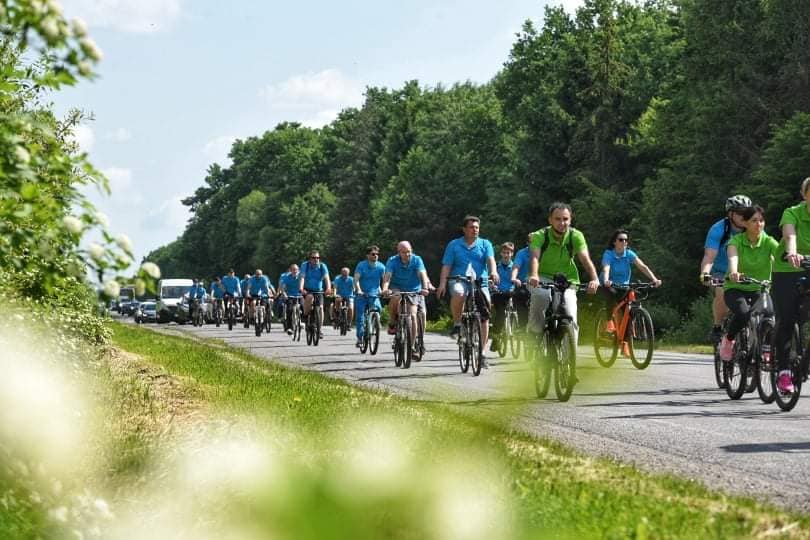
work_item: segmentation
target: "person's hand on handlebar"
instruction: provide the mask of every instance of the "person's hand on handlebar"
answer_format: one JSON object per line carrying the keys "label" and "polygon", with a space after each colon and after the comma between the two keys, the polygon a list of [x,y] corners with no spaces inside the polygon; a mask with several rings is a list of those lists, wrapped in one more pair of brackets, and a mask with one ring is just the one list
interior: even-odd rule
{"label": "person's hand on handlebar", "polygon": [[790,264],[795,268],[800,268],[802,262],[804,258],[802,255],[795,253],[791,254],[786,254],[785,259]]}
{"label": "person's hand on handlebar", "polygon": [[446,281],[442,281],[439,286],[436,290],[436,293],[438,298],[442,298],[445,294],[446,290]]}
{"label": "person's hand on handlebar", "polygon": [[528,282],[531,287],[536,287],[538,286],[540,282],[538,277],[536,274],[529,277]]}
{"label": "person's hand on handlebar", "polygon": [[711,286],[712,281],[711,274],[704,272],[700,274],[699,279],[701,283],[702,284],[707,287]]}
{"label": "person's hand on handlebar", "polygon": [[598,279],[593,279],[589,281],[588,286],[588,294],[594,294],[598,291],[599,283]]}
{"label": "person's hand on handlebar", "polygon": [[729,275],[730,280],[736,283],[741,281],[740,280],[745,276],[741,273],[739,272],[730,272]]}

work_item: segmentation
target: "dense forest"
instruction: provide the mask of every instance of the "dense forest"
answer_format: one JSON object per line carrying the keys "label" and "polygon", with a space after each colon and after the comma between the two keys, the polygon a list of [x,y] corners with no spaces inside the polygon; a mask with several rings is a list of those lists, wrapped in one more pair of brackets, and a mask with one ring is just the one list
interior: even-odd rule
{"label": "dense forest", "polygon": [[573,17],[557,6],[546,8],[540,29],[528,19],[506,56],[504,66],[489,83],[428,87],[411,80],[398,89],[367,88],[363,106],[343,110],[335,121],[319,130],[285,122],[260,135],[233,143],[230,167],[211,164],[202,187],[184,201],[194,214],[179,239],[150,253],[146,258],[159,264],[167,276],[214,276],[233,266],[240,274],[261,266],[273,279],[292,262],[300,262],[310,248],[319,248],[333,273],[362,259],[366,244],[376,243],[389,253],[397,240],[409,239],[436,281],[445,244],[459,233],[460,221],[466,213],[482,216],[482,237],[523,245],[527,233],[545,225],[547,205],[556,200],[571,202],[575,213],[574,225],[585,233],[593,259],[599,259],[614,228],[630,228],[632,246],[666,283],[655,303],[682,314],[704,293],[696,278],[706,230],[723,215],[723,199],[734,193],[747,193],[767,209],[769,231],[774,232],[783,208],[798,200],[798,185],[810,172],[810,5],[803,0],[650,0],[640,3],[616,0],[586,0]]}

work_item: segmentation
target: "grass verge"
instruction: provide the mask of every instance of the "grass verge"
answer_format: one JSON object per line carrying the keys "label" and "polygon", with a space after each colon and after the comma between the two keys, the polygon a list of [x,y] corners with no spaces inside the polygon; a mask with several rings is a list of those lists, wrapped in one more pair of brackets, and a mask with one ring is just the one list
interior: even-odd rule
{"label": "grass verge", "polygon": [[[418,493],[392,495],[389,491],[376,498],[361,490],[329,489],[329,475],[310,477],[305,496],[298,493],[299,506],[281,521],[301,525],[292,515],[309,515],[306,528],[293,528],[296,537],[342,537],[323,533],[331,528],[330,511],[356,521],[352,537],[435,537],[435,527],[421,532],[410,517],[422,516],[421,497],[428,499],[437,471],[455,468],[468,461],[476,467],[464,469],[467,475],[491,475],[483,493],[465,491],[459,494],[461,523],[476,522],[475,514],[504,512],[510,518],[509,536],[520,538],[550,537],[581,538],[675,538],[810,537],[810,519],[749,500],[712,492],[695,483],[667,476],[653,476],[610,461],[583,456],[548,441],[539,441],[489,420],[466,417],[440,404],[429,404],[362,389],[314,373],[282,367],[237,350],[118,324],[114,325],[114,345],[160,367],[181,381],[187,393],[216,411],[249,420],[256,429],[282,427],[289,436],[284,444],[299,445],[306,462],[321,470],[330,468],[323,463],[342,463],[347,450],[334,440],[334,433],[349,433],[356,429],[353,420],[370,410],[392,423],[409,425],[414,428],[393,438],[394,445],[401,444],[416,462],[407,488]],[[324,529],[312,524],[312,512],[326,520]],[[382,461],[395,460],[397,452],[391,451]],[[267,508],[259,506],[251,517],[256,518]],[[477,538],[481,536],[452,534],[448,537]],[[504,507],[498,506],[502,487]],[[392,497],[401,504],[391,506]],[[358,507],[357,499],[367,500]],[[371,455],[368,464],[377,463]]]}

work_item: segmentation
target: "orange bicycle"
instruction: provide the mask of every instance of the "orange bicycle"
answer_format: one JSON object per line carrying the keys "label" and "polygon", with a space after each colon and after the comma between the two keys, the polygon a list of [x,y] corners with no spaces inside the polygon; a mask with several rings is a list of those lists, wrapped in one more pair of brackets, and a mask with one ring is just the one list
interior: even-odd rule
{"label": "orange bicycle", "polygon": [[597,360],[602,367],[610,367],[615,363],[620,346],[625,355],[630,357],[633,366],[640,370],[647,368],[652,360],[655,338],[653,323],[650,313],[641,304],[649,289],[655,286],[651,283],[635,282],[625,286],[612,286],[617,290],[625,290],[626,293],[609,315],[606,308],[600,310],[595,320],[594,351]]}

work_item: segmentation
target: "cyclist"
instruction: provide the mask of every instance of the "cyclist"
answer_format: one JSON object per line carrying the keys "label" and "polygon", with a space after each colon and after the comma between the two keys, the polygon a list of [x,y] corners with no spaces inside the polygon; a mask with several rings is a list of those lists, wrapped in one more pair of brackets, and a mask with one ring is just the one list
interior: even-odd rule
{"label": "cyclist", "polygon": [[281,319],[282,307],[285,301],[284,297],[281,293],[281,287],[286,275],[289,273],[289,269],[287,272],[283,272],[279,275],[278,282],[279,286],[277,291],[278,293],[275,297],[273,308],[274,309],[274,313],[277,319]]}
{"label": "cyclist", "polygon": [[722,361],[731,361],[733,354],[734,338],[747,322],[750,314],[750,310],[761,295],[759,285],[739,283],[741,277],[745,276],[761,280],[770,280],[772,273],[772,263],[779,248],[778,242],[764,232],[765,221],[763,208],[759,206],[743,208],[739,213],[743,219],[745,233],[736,235],[728,242],[727,250],[728,262],[728,279],[724,284],[724,299],[728,308],[733,314],[733,318],[721,340],[718,351]]}
{"label": "cyclist", "polygon": [[[739,210],[752,205],[751,199],[744,195],[735,195],[726,199],[724,206],[726,216],[712,225],[707,234],[704,246],[704,255],[700,265],[700,278],[702,283],[708,286],[713,279],[720,280],[724,278],[728,268],[727,245],[730,238],[742,231],[744,226]],[[723,292],[717,287],[713,301],[713,318],[712,341],[719,341],[722,332],[721,326],[727,310]]]}
{"label": "cyclist", "polygon": [[246,273],[243,278],[240,282],[240,289],[242,294],[239,305],[240,313],[244,318],[245,314],[245,305],[247,301],[247,294],[249,286],[249,282],[251,275]]}
{"label": "cyclist", "polygon": [[[255,298],[260,301],[264,302],[268,299],[273,297],[275,291],[268,277],[264,275],[262,269],[256,269],[255,274],[249,278],[247,292],[246,296],[249,298]],[[255,304],[251,303],[251,309],[255,309]],[[269,311],[266,315],[269,316]]]}
{"label": "cyclist", "polygon": [[528,277],[530,266],[531,251],[529,246],[531,239],[531,233],[527,237],[527,242],[525,247],[521,249],[515,254],[512,269],[510,276],[503,276],[503,278],[509,277],[515,286],[513,300],[516,309],[518,313],[518,318],[519,322],[527,322],[528,316],[530,293],[527,287]]}
{"label": "cyclist", "polygon": [[800,297],[797,293],[798,282],[805,275],[800,266],[804,255],[810,254],[810,176],[801,182],[800,191],[803,202],[785,209],[781,217],[780,224],[782,237],[773,267],[773,281],[772,294],[776,316],[777,326],[774,347],[775,357],[779,371],[777,379],[777,388],[784,393],[793,392],[794,388],[789,367],[788,351],[794,325],[800,320],[799,311]]}
{"label": "cyclist", "polygon": [[226,304],[231,299],[235,299],[241,297],[241,287],[240,280],[236,277],[233,269],[230,268],[227,275],[222,278],[222,284],[225,290],[225,296]]}
{"label": "cyclist", "polygon": [[[354,273],[354,282],[357,299],[356,304],[357,313],[356,324],[357,348],[361,346],[364,334],[365,314],[366,303],[370,300],[364,295],[379,296],[382,278],[387,268],[379,260],[379,247],[373,244],[367,248],[366,260],[357,263]],[[379,298],[373,298],[374,307],[378,312],[382,310]]]}
{"label": "cyclist", "polygon": [[[607,248],[603,253],[601,265],[602,265],[601,280],[603,286],[601,289],[605,297],[606,307],[608,314],[612,312],[618,302],[626,292],[614,289],[612,285],[620,285],[625,286],[630,283],[632,270],[632,266],[636,266],[652,283],[655,287],[659,287],[662,283],[633,250],[629,249],[629,232],[625,229],[617,229],[613,234]],[[607,332],[615,332],[615,324],[611,318],[607,323]]]}
{"label": "cyclist", "polygon": [[[442,267],[437,295],[440,299],[448,288],[448,275],[465,275],[482,278],[481,295],[475,299],[481,315],[481,343],[486,344],[489,332],[490,300],[487,277],[490,275],[495,285],[499,284],[499,278],[494,257],[494,250],[490,240],[479,238],[480,220],[477,216],[466,216],[463,221],[463,236],[452,240],[446,247],[442,261]],[[454,280],[450,285],[451,298],[450,303],[453,320],[453,327],[450,337],[457,338],[460,332],[463,307],[467,284],[463,282]],[[487,367],[486,357],[482,353],[482,366]]]}
{"label": "cyclist", "polygon": [[298,265],[293,263],[289,268],[290,271],[283,273],[279,285],[280,296],[286,297],[287,307],[285,326],[288,334],[292,334],[292,305],[297,302],[300,305],[302,305],[302,298],[298,282],[299,278],[299,269]]}
{"label": "cyclist", "polygon": [[342,267],[340,275],[335,278],[334,283],[335,291],[336,295],[334,305],[334,310],[335,316],[338,316],[343,302],[346,302],[348,309],[348,324],[350,325],[353,319],[354,305],[355,301],[354,294],[354,280],[349,274],[350,271],[348,267]]}
{"label": "cyclist", "polygon": [[[402,241],[397,244],[398,254],[390,257],[386,262],[381,294],[385,296],[391,294],[395,295],[400,292],[420,292],[420,296],[416,297],[416,302],[410,306],[414,321],[415,319],[417,306],[421,306],[424,312],[426,309],[424,299],[431,287],[422,258],[414,254],[410,242]],[[389,304],[389,318],[388,335],[395,335],[399,309],[398,302],[392,300]]]}
{"label": "cyclist", "polygon": [[210,294],[213,299],[215,306],[219,308],[221,315],[223,312],[223,300],[225,297],[226,292],[221,280],[217,275],[211,283]]}
{"label": "cyclist", "polygon": [[[331,282],[328,269],[325,263],[320,261],[320,254],[318,250],[311,250],[307,260],[300,265],[299,279],[299,288],[304,297],[304,311],[303,315],[305,319],[311,310],[314,299],[313,293],[323,293],[327,295],[331,294]],[[323,303],[321,303],[318,308],[320,311],[321,319],[323,322]],[[321,331],[318,337],[322,337]]]}
{"label": "cyclist", "polygon": [[[575,256],[584,267],[589,276],[588,293],[593,294],[597,291],[599,283],[596,270],[591,260],[585,238],[582,232],[570,226],[573,216],[571,208],[567,203],[555,202],[549,207],[548,218],[549,225],[533,233],[530,245],[531,250],[529,284],[532,289],[528,328],[531,333],[539,334],[543,332],[545,325],[545,313],[552,299],[550,290],[538,286],[542,282],[552,282],[556,274],[563,274],[571,284],[577,284],[581,281],[575,261]],[[566,312],[573,320],[574,343],[577,343],[578,331],[576,290],[570,287],[564,294]]]}
{"label": "cyclist", "polygon": [[192,320],[195,314],[192,310],[194,309],[195,301],[199,301],[197,308],[199,309],[206,297],[206,291],[202,279],[193,279],[192,286],[189,291],[189,315]]}
{"label": "cyclist", "polygon": [[506,305],[509,299],[509,295],[515,288],[515,284],[509,278],[512,274],[514,262],[512,260],[512,256],[514,252],[514,244],[511,242],[504,242],[499,249],[501,258],[496,267],[499,276],[503,276],[497,288],[492,296],[493,306],[493,333],[491,347],[492,352],[498,349],[499,334],[503,327],[504,322]]}

